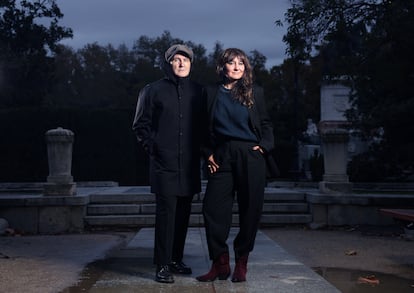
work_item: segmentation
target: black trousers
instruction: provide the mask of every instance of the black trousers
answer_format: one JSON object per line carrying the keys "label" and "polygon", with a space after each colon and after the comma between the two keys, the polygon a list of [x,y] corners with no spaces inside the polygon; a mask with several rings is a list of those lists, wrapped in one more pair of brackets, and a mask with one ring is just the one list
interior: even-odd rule
{"label": "black trousers", "polygon": [[181,261],[183,257],[185,243],[191,210],[191,205],[193,196],[168,196],[157,194],[156,197],[156,219],[155,228],[154,251],[154,263],[158,265],[165,265],[173,261]]}
{"label": "black trousers", "polygon": [[219,165],[218,171],[209,177],[203,202],[203,212],[205,224],[207,241],[210,259],[214,260],[222,254],[229,251],[227,241],[232,223],[232,209],[235,196],[237,197],[238,208],[239,212],[239,231],[233,243],[233,247],[236,259],[239,257],[252,251],[259,225],[263,206],[264,194],[264,190],[266,183],[266,171],[265,160],[262,154],[258,151],[251,150],[256,143],[240,141],[229,141],[220,145],[215,151],[214,156],[216,161]]}

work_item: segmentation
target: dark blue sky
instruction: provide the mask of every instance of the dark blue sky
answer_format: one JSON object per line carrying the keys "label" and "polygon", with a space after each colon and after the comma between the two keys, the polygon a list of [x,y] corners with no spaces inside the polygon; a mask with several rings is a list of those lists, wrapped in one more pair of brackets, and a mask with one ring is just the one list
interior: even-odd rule
{"label": "dark blue sky", "polygon": [[285,44],[281,41],[286,29],[286,24],[282,27],[275,26],[275,21],[279,19],[283,21],[285,13],[290,5],[288,0],[208,0],[204,1],[194,0],[56,0],[64,16],[60,23],[73,29],[74,38],[62,42],[75,48],[82,48],[85,44],[96,42],[102,45],[111,44],[115,46],[123,43],[131,47],[133,42],[143,35],[153,38],[161,36],[164,31],[169,31],[173,37],[203,45],[210,52],[218,40],[225,47],[237,47],[243,49],[247,53],[255,49],[267,57],[267,67],[281,64],[285,56]]}

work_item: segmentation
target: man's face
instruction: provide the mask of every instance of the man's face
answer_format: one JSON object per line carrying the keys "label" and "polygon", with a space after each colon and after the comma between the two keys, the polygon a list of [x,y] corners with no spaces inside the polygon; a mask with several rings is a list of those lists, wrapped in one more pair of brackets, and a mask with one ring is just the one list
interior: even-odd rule
{"label": "man's face", "polygon": [[179,77],[186,77],[189,75],[191,67],[191,60],[187,57],[184,55],[178,53],[174,55],[174,56],[170,62],[174,74]]}

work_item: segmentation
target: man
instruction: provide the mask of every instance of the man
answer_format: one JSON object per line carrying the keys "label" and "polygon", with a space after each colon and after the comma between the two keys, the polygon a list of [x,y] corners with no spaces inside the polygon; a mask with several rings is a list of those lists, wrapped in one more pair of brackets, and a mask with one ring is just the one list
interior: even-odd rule
{"label": "man", "polygon": [[200,148],[202,100],[202,87],[189,79],[193,55],[192,49],[182,44],[174,44],[165,53],[164,67],[165,77],[144,87],[139,94],[133,128],[137,138],[149,155],[150,159],[150,178],[151,192],[156,195],[156,213],[154,255],[154,262],[157,266],[155,280],[164,283],[174,283],[173,273],[184,274],[191,274],[192,270],[182,262],[183,253],[191,209],[191,204],[194,194],[201,191],[200,176]]}

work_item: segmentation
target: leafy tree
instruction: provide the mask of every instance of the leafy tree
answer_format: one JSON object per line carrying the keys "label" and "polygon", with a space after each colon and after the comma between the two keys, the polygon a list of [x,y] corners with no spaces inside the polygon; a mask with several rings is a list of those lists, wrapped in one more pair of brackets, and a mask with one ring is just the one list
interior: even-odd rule
{"label": "leafy tree", "polygon": [[[53,80],[53,75],[52,75],[54,64],[52,56],[56,53],[59,47],[58,42],[65,38],[72,37],[72,30],[58,25],[58,21],[63,15],[54,0],[30,1],[22,0],[18,4],[16,0],[1,0],[0,5],[0,84],[1,89],[0,94],[0,104],[3,106],[39,105],[43,96],[48,92]],[[45,23],[49,20],[48,24]]]}
{"label": "leafy tree", "polygon": [[46,94],[43,100],[43,106],[54,108],[54,107],[71,106],[78,104],[80,99],[80,95],[79,80],[83,79],[80,61],[74,50],[68,46],[60,45],[59,52],[55,57],[55,65],[54,78],[56,81],[52,86],[48,94]]}
{"label": "leafy tree", "polygon": [[414,57],[412,53],[414,46],[414,1],[394,0],[294,0],[286,15],[289,26],[288,31],[284,39],[292,55],[299,56],[301,60],[308,61],[316,55],[322,74],[330,76],[345,75],[350,76],[356,94],[350,97],[354,107],[347,115],[368,137],[373,129],[382,127],[385,131],[381,147],[371,154],[395,166],[392,170],[413,170],[414,158],[411,150],[414,145],[414,137],[410,134],[414,133],[414,119],[412,114],[414,110],[414,90],[412,86],[414,78]]}
{"label": "leafy tree", "polygon": [[[147,36],[142,36],[134,43],[133,50],[134,55],[140,60],[145,61],[158,71],[157,76],[163,73],[160,71],[163,61],[165,51],[172,45],[178,43],[185,44],[193,50],[194,58],[191,75],[193,79],[201,83],[205,83],[212,80],[212,73],[210,69],[209,59],[206,56],[206,50],[204,46],[200,44],[196,44],[190,41],[184,41],[178,38],[174,38],[169,31],[165,31],[160,37],[155,38],[151,38]],[[149,83],[152,80],[148,80]]]}
{"label": "leafy tree", "polygon": [[266,62],[267,58],[257,50],[254,50],[250,52],[249,56],[249,60],[252,67],[256,82],[264,79],[268,75],[268,73],[265,67]]}
{"label": "leafy tree", "polygon": [[224,50],[224,47],[222,43],[217,41],[214,46],[213,52],[209,54],[208,59],[209,65],[214,68],[216,67],[217,61]]}
{"label": "leafy tree", "polygon": [[[9,125],[8,121],[24,130],[28,123],[37,132],[30,131],[33,136],[43,136],[43,131],[57,125],[71,129],[77,134],[78,152],[74,157],[81,158],[76,164],[76,174],[82,174],[77,180],[98,180],[122,177],[118,182],[135,182],[137,174],[144,171],[133,168],[144,168],[142,160],[146,157],[139,149],[135,150],[136,162],[124,154],[131,154],[127,144],[119,142],[126,138],[132,140],[131,145],[136,146],[135,141],[130,129],[138,91],[147,84],[162,77],[163,73],[160,67],[165,50],[174,43],[183,43],[192,48],[195,56],[192,71],[192,78],[204,84],[215,82],[217,78],[215,71],[216,60],[223,50],[223,45],[217,42],[213,52],[207,55],[205,46],[174,37],[166,30],[161,36],[154,38],[141,36],[130,50],[125,44],[116,48],[111,45],[101,46],[96,43],[88,44],[78,50],[58,44],[57,37],[50,47],[45,40],[43,47],[37,49],[28,45],[31,34],[24,35],[20,33],[21,42],[28,46],[25,54],[7,50],[0,52],[0,66],[3,70],[3,81],[6,77],[11,81],[10,69],[16,69],[16,76],[23,76],[24,68],[32,68],[32,72],[8,88],[10,92],[0,91],[1,106],[44,106],[42,117],[35,121],[31,118],[38,114],[34,109],[6,109],[5,125]],[[285,141],[291,132],[289,95],[291,89],[287,75],[291,73],[290,63],[268,71],[265,67],[266,58],[255,49],[249,55],[255,71],[256,82],[265,88],[266,99],[275,127],[279,153],[284,153],[282,160],[287,160],[290,156],[289,151],[285,151]],[[14,167],[24,165],[26,161],[20,161],[14,153],[15,147],[6,144],[3,149],[2,153],[10,154],[7,171],[8,177],[19,181],[22,175],[18,172],[23,169]],[[15,36],[4,35],[4,23],[1,22],[0,33],[6,42],[0,44],[13,44]],[[111,158],[112,163],[97,171],[93,169],[104,158]],[[113,143],[109,150],[100,148],[102,137]],[[29,180],[36,163],[33,163],[33,169],[26,169],[24,180]],[[40,17],[33,23],[45,23],[45,17]],[[42,157],[29,150],[30,157]],[[128,170],[127,174],[123,175],[115,170]],[[7,3],[15,5],[13,1],[0,1],[0,4]],[[54,3],[53,1],[44,1],[42,5]],[[21,56],[25,57],[26,63],[19,61]],[[69,35],[72,31],[61,28]],[[286,164],[278,164],[283,170]],[[127,169],[120,163],[129,164]],[[30,86],[32,80],[37,82]],[[29,95],[23,96],[23,91]],[[52,32],[46,28],[45,32]]]}
{"label": "leafy tree", "polygon": [[172,38],[170,31],[166,31],[159,37],[155,38],[151,38],[147,36],[141,36],[138,40],[134,42],[133,49],[134,53],[136,54],[138,58],[144,58],[148,59],[148,61],[152,63],[154,67],[161,67],[163,62],[164,52],[172,45],[176,43],[184,43],[183,41],[177,38]]}
{"label": "leafy tree", "polygon": [[118,74],[117,67],[112,61],[111,57],[111,53],[115,49],[110,45],[103,47],[95,43],[93,44],[89,44],[79,51],[79,56],[81,60],[82,72],[84,78],[84,82],[82,86],[83,99],[87,104],[88,106],[92,105],[96,107],[103,107],[111,105],[113,101],[117,101],[123,95],[124,87],[118,85],[118,83],[122,83]]}

